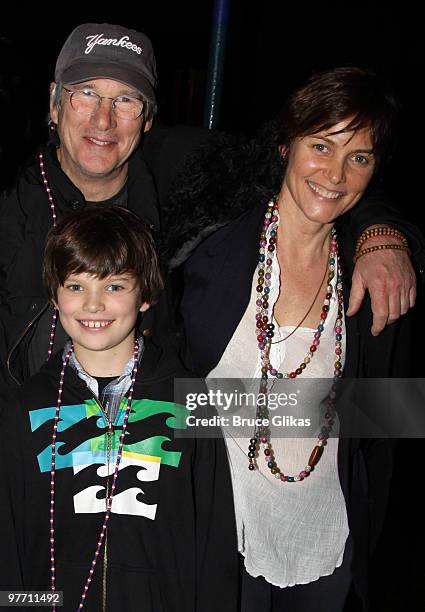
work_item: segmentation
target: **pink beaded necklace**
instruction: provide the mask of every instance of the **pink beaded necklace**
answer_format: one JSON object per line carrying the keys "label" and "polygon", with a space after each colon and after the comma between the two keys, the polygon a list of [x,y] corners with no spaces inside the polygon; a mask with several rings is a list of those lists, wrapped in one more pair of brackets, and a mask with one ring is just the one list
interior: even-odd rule
{"label": "pink beaded necklace", "polygon": [[[40,150],[39,155],[39,164],[41,176],[43,183],[45,189],[49,200],[52,217],[52,225],[56,227],[56,218],[57,220],[56,207],[54,197],[48,182],[45,170],[43,153]],[[47,360],[49,360],[52,354],[53,350],[55,336],[56,332],[58,312],[56,308],[53,306],[52,319],[50,329],[49,345],[47,353]]]}
{"label": "pink beaded necklace", "polygon": [[263,451],[267,466],[273,475],[282,482],[298,482],[309,476],[321,458],[335,420],[335,409],[336,385],[342,374],[342,340],[343,298],[340,265],[336,232],[332,230],[328,267],[327,290],[317,330],[314,334],[313,341],[305,358],[293,372],[281,373],[271,364],[269,356],[275,327],[272,321],[272,315],[269,311],[269,298],[272,274],[272,266],[276,248],[279,219],[279,206],[276,196],[267,206],[260,238],[259,260],[257,268],[258,273],[256,309],[256,324],[255,331],[261,358],[261,380],[258,394],[262,397],[267,397],[268,383],[269,376],[279,379],[294,379],[302,374],[317,351],[328,314],[333,291],[332,280],[337,272],[336,289],[338,309],[335,325],[335,349],[334,376],[331,391],[323,402],[326,408],[325,417],[326,423],[322,428],[316,445],[313,449],[306,467],[294,476],[285,475],[277,465],[273,450],[268,422],[269,415],[267,405],[257,404],[256,420],[261,425],[256,428],[248,446],[249,471],[258,468],[257,461],[260,445],[263,445]]}
{"label": "pink beaded necklace", "polygon": [[[90,586],[100,551],[105,538],[105,535],[110,517],[118,473],[121,460],[124,441],[128,420],[130,414],[134,388],[138,369],[139,342],[136,338],[133,356],[134,359],[131,377],[131,384],[128,395],[127,401],[127,405],[124,417],[110,493],[106,500],[106,506],[104,518],[93,559],[90,566],[89,572],[81,597],[78,610],[82,609],[84,605],[88,590]],[[51,591],[55,593],[56,587],[56,568],[55,545],[55,507],[56,443],[57,431],[60,413],[65,372],[67,366],[74,349],[72,345],[63,360],[59,384],[57,404],[55,413],[52,438],[51,449],[50,514],[50,550],[51,572]],[[56,612],[56,607],[53,603],[53,612]]]}

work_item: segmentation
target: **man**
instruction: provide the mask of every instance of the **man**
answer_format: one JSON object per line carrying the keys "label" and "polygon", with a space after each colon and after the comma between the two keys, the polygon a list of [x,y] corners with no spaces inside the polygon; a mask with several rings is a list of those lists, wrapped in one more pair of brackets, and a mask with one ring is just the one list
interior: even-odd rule
{"label": "man", "polygon": [[[49,304],[41,283],[41,261],[47,231],[58,218],[71,211],[81,209],[93,202],[128,207],[153,228],[159,228],[159,210],[172,201],[185,159],[195,144],[204,138],[199,131],[177,129],[152,135],[141,154],[137,151],[143,136],[151,129],[155,110],[156,65],[151,43],[144,34],[112,24],[82,24],[72,32],[60,52],[55,69],[55,81],[51,86],[50,117],[51,141],[19,177],[16,189],[2,201],[0,211],[0,354],[6,383],[19,384],[38,369],[50,354],[64,345],[65,336]],[[379,333],[387,323],[405,313],[415,300],[415,276],[407,254],[402,251],[389,250],[371,253],[360,258],[354,272],[349,315],[360,307],[366,287],[370,291],[374,312],[373,333]],[[406,232],[413,246],[418,239],[413,228],[404,222],[384,203],[358,205],[354,225],[356,236],[369,225],[389,223]],[[385,236],[370,239],[370,245],[397,243],[398,237]],[[193,211],[186,211],[187,215],[193,223]]]}
{"label": "man", "polygon": [[[101,27],[86,24],[76,29],[67,40],[59,56],[51,89],[51,143],[46,147],[37,163],[25,171],[15,192],[2,203],[2,237],[1,262],[3,291],[1,298],[7,332],[3,345],[10,375],[20,381],[38,369],[47,356],[45,338],[49,337],[51,313],[40,286],[41,256],[47,230],[55,220],[44,201],[49,192],[51,212],[59,217],[71,210],[83,209],[87,202],[103,202],[107,205],[121,205],[129,207],[153,227],[158,228],[159,220],[157,197],[151,174],[140,157],[132,156],[144,132],[150,129],[156,108],[155,94],[156,76],[155,60],[149,39],[142,34],[106,24]],[[13,372],[13,348],[17,341],[22,353],[28,353],[28,359],[17,360],[17,372]],[[59,328],[56,348],[64,340]],[[41,179],[41,164],[46,174],[46,184]],[[24,235],[28,231],[33,234],[33,239],[27,240]]]}

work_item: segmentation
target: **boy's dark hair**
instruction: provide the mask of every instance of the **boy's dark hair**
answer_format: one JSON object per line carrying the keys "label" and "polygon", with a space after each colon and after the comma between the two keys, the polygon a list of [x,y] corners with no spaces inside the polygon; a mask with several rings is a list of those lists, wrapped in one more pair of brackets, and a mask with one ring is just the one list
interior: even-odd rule
{"label": "boy's dark hair", "polygon": [[149,229],[134,213],[122,207],[99,205],[91,205],[82,211],[68,215],[49,231],[45,248],[43,264],[43,281],[51,301],[57,301],[57,291],[71,274],[87,273],[101,279],[111,275],[130,273],[136,277],[141,303],[154,304],[158,300],[163,284],[157,255],[153,238]]}
{"label": "boy's dark hair", "polygon": [[370,128],[375,158],[378,163],[388,154],[391,148],[398,111],[398,105],[392,93],[381,79],[370,70],[357,67],[340,67],[330,70],[314,74],[302,86],[297,88],[288,99],[276,121],[278,143],[290,147],[295,138],[314,134],[331,128],[342,121],[352,118],[343,132],[365,128]]}

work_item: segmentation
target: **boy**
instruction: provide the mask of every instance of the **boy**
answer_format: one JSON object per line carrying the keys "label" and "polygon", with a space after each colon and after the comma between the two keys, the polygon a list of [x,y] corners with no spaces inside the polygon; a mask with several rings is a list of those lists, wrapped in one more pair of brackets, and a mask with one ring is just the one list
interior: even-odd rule
{"label": "boy", "polygon": [[5,404],[1,421],[3,436],[1,460],[4,465],[0,509],[3,548],[0,572],[0,590],[63,590],[64,610],[178,612],[236,610],[237,566],[232,497],[225,450],[221,439],[179,438],[175,431],[185,426],[187,408],[173,402],[174,378],[185,376],[172,352],[164,353],[150,341],[137,334],[137,319],[156,301],[163,286],[153,240],[143,223],[127,209],[93,205],[82,212],[65,217],[49,234],[45,250],[43,278],[51,300],[70,339],[63,352],[58,353]]}

